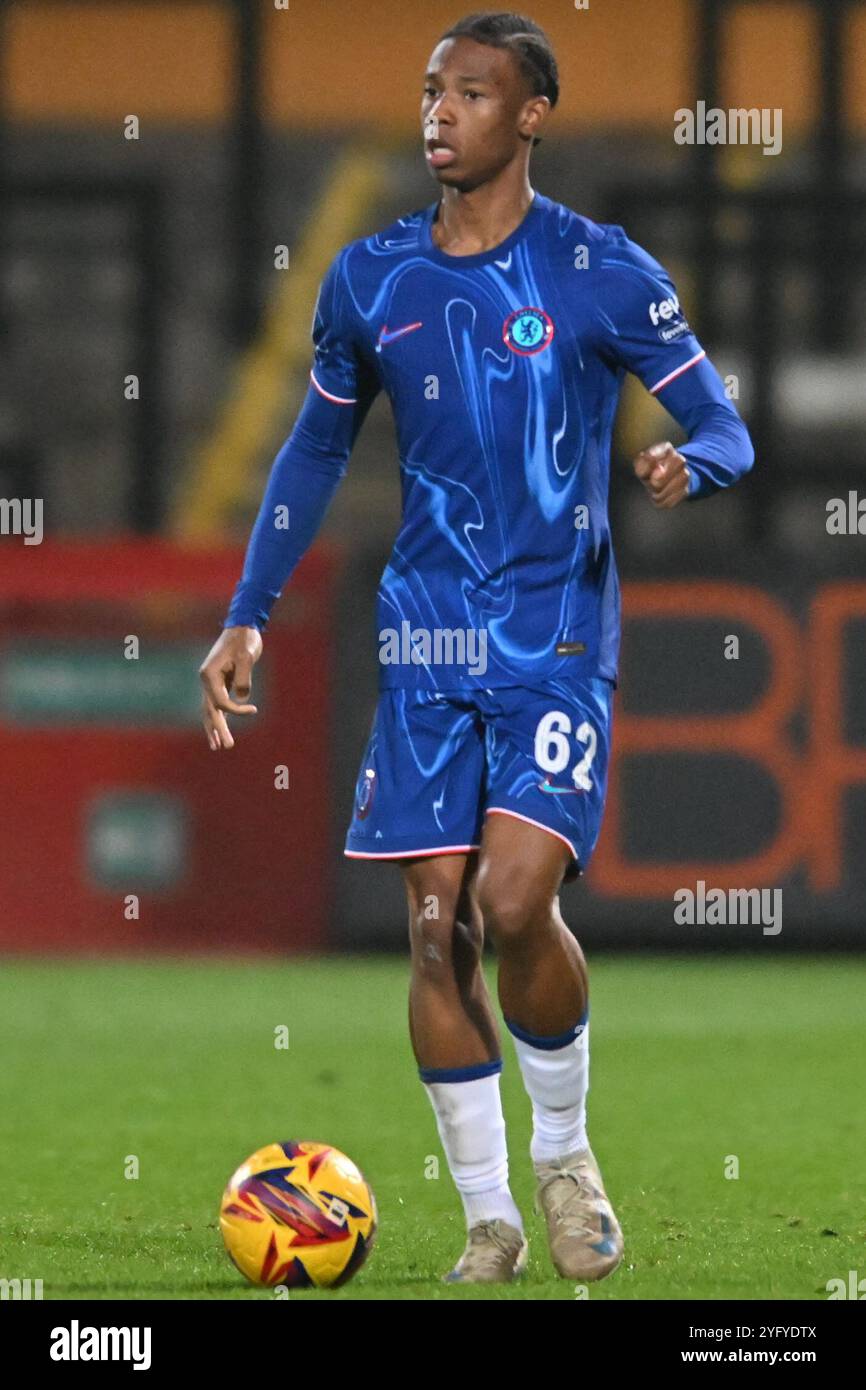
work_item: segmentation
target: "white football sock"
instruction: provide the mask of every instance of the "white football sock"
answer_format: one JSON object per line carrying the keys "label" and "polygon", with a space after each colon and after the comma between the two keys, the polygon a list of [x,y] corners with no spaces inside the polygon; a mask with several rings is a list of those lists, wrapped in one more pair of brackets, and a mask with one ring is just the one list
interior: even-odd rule
{"label": "white football sock", "polygon": [[587,1021],[576,1039],[563,1047],[552,1050],[539,1048],[512,1034],[525,1087],[532,1103],[533,1129],[530,1153],[534,1162],[545,1162],[588,1147],[586,1128],[586,1100],[589,1070],[589,1025]]}
{"label": "white football sock", "polygon": [[465,1081],[439,1081],[423,1082],[433,1107],[440,1137],[454,1183],[462,1200],[468,1228],[483,1220],[501,1219],[522,1231],[523,1225],[520,1213],[510,1192],[508,1180],[508,1162],[504,1121],[497,1073]]}

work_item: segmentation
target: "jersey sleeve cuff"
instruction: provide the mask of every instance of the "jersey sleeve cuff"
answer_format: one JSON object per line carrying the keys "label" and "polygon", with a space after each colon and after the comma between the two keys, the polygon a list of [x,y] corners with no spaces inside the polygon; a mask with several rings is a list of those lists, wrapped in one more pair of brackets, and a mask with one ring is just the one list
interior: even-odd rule
{"label": "jersey sleeve cuff", "polygon": [[241,592],[235,595],[222,625],[223,627],[244,626],[256,628],[261,632],[265,630],[275,598],[273,594],[244,591],[241,585]]}
{"label": "jersey sleeve cuff", "polygon": [[695,460],[688,451],[688,445],[678,451],[685,457],[690,476],[687,490],[686,499],[691,500],[706,496],[718,490],[718,486],[704,468],[701,460]]}

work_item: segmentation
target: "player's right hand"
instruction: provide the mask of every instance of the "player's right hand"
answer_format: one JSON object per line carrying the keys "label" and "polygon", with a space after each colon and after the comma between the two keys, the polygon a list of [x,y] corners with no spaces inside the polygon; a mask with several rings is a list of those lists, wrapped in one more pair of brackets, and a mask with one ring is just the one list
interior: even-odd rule
{"label": "player's right hand", "polygon": [[203,723],[210,748],[214,751],[235,746],[225,714],[249,715],[257,713],[257,706],[248,703],[252,681],[252,668],[261,655],[263,644],[260,632],[254,627],[237,626],[224,628],[198,672],[203,685]]}

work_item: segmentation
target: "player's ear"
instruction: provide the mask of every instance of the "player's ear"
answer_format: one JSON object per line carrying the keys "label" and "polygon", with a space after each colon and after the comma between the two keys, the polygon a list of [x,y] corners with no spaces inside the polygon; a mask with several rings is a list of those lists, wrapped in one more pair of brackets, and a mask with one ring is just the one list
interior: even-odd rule
{"label": "player's ear", "polygon": [[540,142],[542,132],[551,108],[550,100],[546,97],[538,95],[533,97],[524,104],[518,124],[518,133],[523,140],[531,141],[533,146]]}

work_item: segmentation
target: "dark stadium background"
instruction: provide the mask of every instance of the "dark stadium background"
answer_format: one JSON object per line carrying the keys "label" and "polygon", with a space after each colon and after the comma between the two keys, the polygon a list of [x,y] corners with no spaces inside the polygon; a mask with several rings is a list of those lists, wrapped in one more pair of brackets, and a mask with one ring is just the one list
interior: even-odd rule
{"label": "dark stadium background", "polygon": [[[395,531],[400,496],[388,402],[377,401],[318,545],[276,611],[255,690],[262,712],[231,754],[211,755],[197,721],[197,666],[218,631],[267,471],[306,390],[311,312],[320,275],[339,246],[435,199],[418,136],[419,77],[439,33],[463,11],[454,3],[179,3],[5,2],[0,21],[0,497],[44,499],[44,543],[0,536],[0,782],[4,819],[0,857],[0,947],[14,951],[404,948],[405,908],[397,869],[342,859],[342,842],[376,693],[375,586]],[[677,428],[633,381],[621,405],[611,507],[625,598],[624,656],[615,730],[617,761],[602,843],[585,885],[565,890],[563,907],[585,946],[810,947],[866,945],[866,539],[826,532],[827,503],[863,486],[866,346],[866,4],[592,0],[588,9],[530,0],[525,7],[550,33],[560,64],[563,98],[533,163],[534,186],[600,221],[621,223],[672,271],[690,320],[724,376],[731,375],[758,453],[753,473],[728,496],[655,515],[627,466],[633,452]],[[757,926],[676,926],[672,894],[702,879],[710,886],[784,889],[784,930],[775,938]],[[674,142],[675,110],[710,106],[783,109],[783,152]],[[723,658],[726,636],[740,636],[739,660]],[[138,659],[125,657],[126,638],[138,637]]]}

